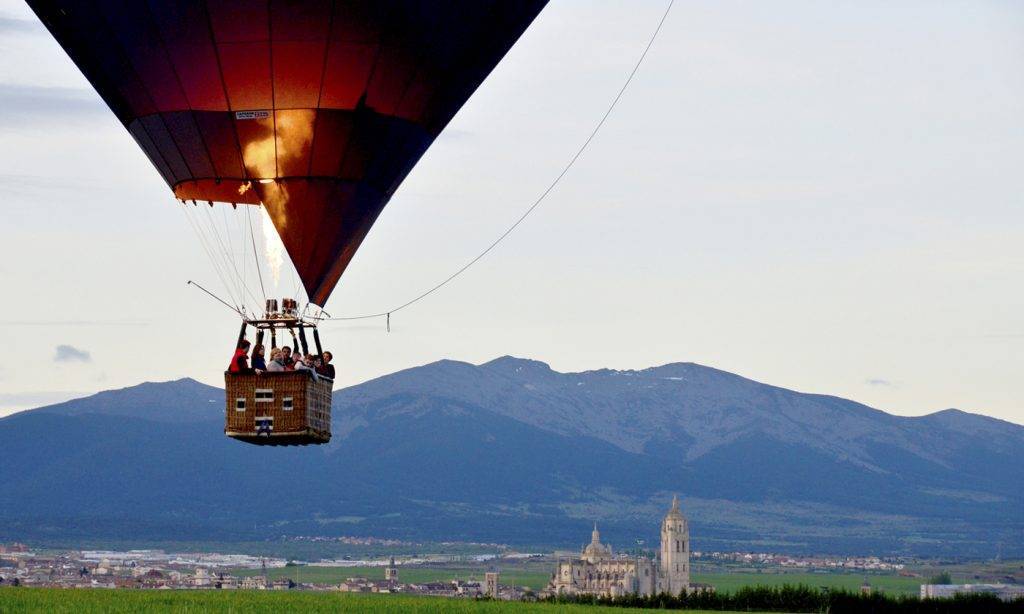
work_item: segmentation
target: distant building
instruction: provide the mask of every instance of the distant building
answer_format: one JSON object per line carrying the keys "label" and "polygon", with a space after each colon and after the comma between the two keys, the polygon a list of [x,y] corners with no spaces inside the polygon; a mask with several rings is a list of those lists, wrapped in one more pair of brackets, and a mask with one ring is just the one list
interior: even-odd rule
{"label": "distant building", "polygon": [[920,595],[921,599],[934,598],[949,598],[959,594],[992,594],[1005,601],[1010,601],[1024,597],[1024,585],[990,584],[923,584],[920,588]]}
{"label": "distant building", "polygon": [[385,568],[385,580],[392,584],[397,584],[399,579],[398,569],[397,568],[394,557],[391,557],[388,567]]}
{"label": "distant building", "polygon": [[281,578],[271,582],[267,587],[271,590],[289,590],[295,586],[294,582],[288,578]]}
{"label": "distant building", "polygon": [[499,598],[499,573],[496,571],[487,571],[485,574],[485,587],[484,594],[493,599]]}
{"label": "distant building", "polygon": [[248,590],[267,590],[267,580],[266,576],[258,575],[256,576],[251,576],[243,577],[239,585],[240,588]]}
{"label": "distant building", "polygon": [[205,588],[211,586],[214,580],[214,579],[205,568],[196,568],[192,580],[192,586],[199,588]]}
{"label": "distant building", "polygon": [[611,547],[600,542],[600,534],[595,523],[591,543],[584,547],[579,559],[560,560],[544,594],[616,596],[628,594],[651,595],[664,592],[676,594],[689,589],[690,570],[689,559],[690,546],[689,541],[688,521],[680,511],[678,497],[673,497],[672,506],[661,524],[661,544],[658,560],[653,560],[642,557],[614,556]]}
{"label": "distant building", "polygon": [[662,523],[661,532],[660,564],[659,584],[654,592],[664,592],[672,594],[678,594],[688,589],[690,577],[689,556],[690,548],[688,522],[679,509],[678,497],[674,496],[671,508]]}
{"label": "distant building", "polygon": [[372,592],[372,586],[370,582],[367,578],[357,577],[349,578],[339,584],[338,589],[343,592]]}

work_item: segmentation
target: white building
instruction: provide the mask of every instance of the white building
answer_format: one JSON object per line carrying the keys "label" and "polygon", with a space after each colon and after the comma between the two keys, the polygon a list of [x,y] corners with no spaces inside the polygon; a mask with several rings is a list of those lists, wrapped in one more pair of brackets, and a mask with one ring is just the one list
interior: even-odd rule
{"label": "white building", "polygon": [[1024,598],[1024,586],[1020,585],[992,584],[925,584],[920,586],[920,595],[921,599],[932,598],[950,598],[958,594],[992,594],[1005,601],[1011,601],[1015,599]]}
{"label": "white building", "polygon": [[560,560],[545,591],[548,594],[617,596],[628,594],[652,595],[663,592],[677,594],[689,588],[690,571],[689,558],[690,549],[688,523],[679,508],[678,497],[673,497],[672,506],[661,524],[661,545],[657,561],[642,557],[614,556],[611,547],[600,542],[600,535],[595,523],[591,542],[583,548],[579,559]]}

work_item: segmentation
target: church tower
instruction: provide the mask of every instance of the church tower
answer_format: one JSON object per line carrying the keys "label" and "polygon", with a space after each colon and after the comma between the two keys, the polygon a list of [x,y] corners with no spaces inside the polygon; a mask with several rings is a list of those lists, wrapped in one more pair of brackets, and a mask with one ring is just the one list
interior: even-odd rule
{"label": "church tower", "polygon": [[679,506],[678,497],[674,496],[670,510],[663,520],[661,529],[660,570],[660,591],[676,595],[688,588],[690,579],[689,556],[690,549],[688,525],[687,519],[682,515]]}
{"label": "church tower", "polygon": [[389,564],[385,569],[385,579],[390,585],[394,586],[398,581],[398,570],[393,555],[390,559]]}

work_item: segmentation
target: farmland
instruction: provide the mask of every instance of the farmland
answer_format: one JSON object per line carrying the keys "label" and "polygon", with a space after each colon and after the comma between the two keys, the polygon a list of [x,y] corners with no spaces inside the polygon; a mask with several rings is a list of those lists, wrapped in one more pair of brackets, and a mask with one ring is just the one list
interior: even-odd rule
{"label": "farmland", "polygon": [[[351,577],[360,577],[379,580],[384,579],[384,568],[380,566],[364,567],[341,567],[298,566],[268,569],[266,573],[269,580],[288,578],[300,583],[327,584],[335,584]],[[479,566],[442,566],[420,567],[399,567],[400,582],[409,583],[440,582],[455,579],[475,579],[482,580],[487,567]],[[501,583],[508,585],[526,586],[536,590],[544,587],[550,577],[550,571],[534,566],[501,568]],[[263,574],[261,569],[235,569],[232,574],[242,577]]]}
{"label": "farmland", "polygon": [[369,595],[333,593],[252,591],[144,591],[99,589],[91,590],[75,590],[20,588],[0,588],[0,613],[37,612],[79,614],[151,611],[166,612],[256,612],[277,613],[282,611],[379,613],[502,614],[514,612],[532,614],[582,614],[586,612],[603,612],[625,614],[657,611],[573,605],[483,601],[390,595]]}
{"label": "farmland", "polygon": [[[715,586],[718,591],[730,591],[749,586],[805,585],[813,588],[824,587],[857,590],[866,578],[873,589],[893,595],[917,595],[923,579],[880,574],[868,575],[852,573],[781,573],[696,573],[692,581]],[[298,566],[267,569],[268,580],[288,578],[300,583],[335,584],[351,577],[362,577],[370,579],[384,579],[384,567],[336,567]],[[454,566],[410,567],[399,567],[401,583],[439,582],[455,579],[482,579],[486,567]],[[501,583],[528,587],[535,590],[543,589],[550,576],[550,565],[526,565],[517,567],[501,567]],[[242,577],[261,574],[261,569],[238,569],[231,572]]]}
{"label": "farmland", "polygon": [[891,595],[918,595],[922,579],[903,577],[895,575],[866,575],[851,573],[720,573],[716,574],[695,574],[693,582],[712,584],[719,592],[733,592],[742,587],[765,586],[802,585],[814,588],[827,587],[831,589],[845,589],[857,591],[866,578],[873,589]]}

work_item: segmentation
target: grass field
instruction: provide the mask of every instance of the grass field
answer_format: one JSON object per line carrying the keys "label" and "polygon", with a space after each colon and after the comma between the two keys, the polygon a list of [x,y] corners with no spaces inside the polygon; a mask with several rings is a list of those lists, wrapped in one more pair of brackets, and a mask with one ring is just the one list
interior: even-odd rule
{"label": "grass field", "polygon": [[[327,567],[299,566],[267,569],[267,576],[271,579],[289,578],[297,582],[304,583],[336,584],[349,577],[362,577],[370,579],[384,579],[384,567]],[[399,567],[399,579],[403,583],[438,582],[457,578],[465,580],[472,578],[482,581],[486,569],[482,567]],[[539,589],[545,587],[551,572],[520,569],[501,569],[501,584],[523,586]],[[242,577],[262,574],[261,569],[235,569],[230,573]]]}
{"label": "grass field", "polygon": [[[692,581],[714,585],[718,591],[732,591],[745,586],[773,586],[801,584],[816,588],[825,587],[858,590],[865,577],[874,589],[893,595],[917,595],[923,579],[902,577],[894,575],[863,575],[848,573],[697,573]],[[381,567],[317,567],[301,566],[267,569],[267,575],[272,579],[288,578],[305,583],[336,584],[350,577],[363,577],[371,579],[383,579],[385,570]],[[483,567],[399,567],[400,582],[407,583],[446,581],[455,578],[465,579],[474,578],[482,580],[484,571]],[[535,568],[520,569],[504,567],[501,571],[501,583],[528,587],[539,590],[547,584],[550,572]],[[232,570],[235,575],[243,576],[258,575],[262,571],[258,569]]]}
{"label": "grass field", "polygon": [[828,587],[832,589],[842,588],[857,591],[866,578],[873,589],[892,595],[918,595],[921,583],[925,581],[920,578],[911,578],[892,575],[861,575],[849,573],[723,573],[721,574],[696,574],[693,578],[694,582],[712,584],[721,592],[732,592],[740,588],[750,586],[774,586],[802,584],[813,588]]}
{"label": "grass field", "polygon": [[536,604],[390,595],[370,595],[335,593],[250,591],[162,591],[148,590],[3,588],[0,592],[0,614],[34,612],[88,614],[94,612],[108,614],[150,611],[180,613],[233,612],[257,612],[276,613],[289,611],[383,613],[498,614],[523,612],[531,614],[583,614],[587,612],[607,612],[611,614],[636,614],[659,611],[571,605]]}

